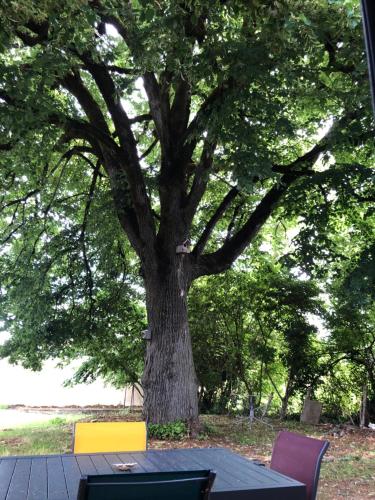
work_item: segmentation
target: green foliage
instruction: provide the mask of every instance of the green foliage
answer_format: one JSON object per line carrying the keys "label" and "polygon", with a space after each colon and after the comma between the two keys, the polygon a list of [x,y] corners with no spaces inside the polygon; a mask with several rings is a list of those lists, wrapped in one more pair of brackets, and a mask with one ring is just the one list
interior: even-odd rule
{"label": "green foliage", "polygon": [[212,422],[208,421],[204,421],[202,427],[202,433],[205,435],[210,436],[214,436],[218,434],[218,427]]}
{"label": "green foliage", "polygon": [[165,424],[153,424],[149,423],[147,428],[149,437],[162,440],[182,440],[188,436],[188,429],[186,423],[181,421],[178,421]]}
{"label": "green foliage", "polygon": [[64,424],[66,424],[66,418],[60,417],[56,417],[52,419],[48,422],[48,424],[54,426],[60,426]]}
{"label": "green foliage", "polygon": [[316,329],[308,320],[308,314],[323,315],[323,309],[318,297],[319,290],[313,283],[302,281],[294,277],[285,269],[260,260],[253,272],[229,271],[223,275],[202,280],[193,288],[190,298],[190,320],[197,373],[201,386],[200,400],[203,411],[222,412],[228,408],[247,407],[249,395],[257,395],[257,405],[266,402],[261,399],[270,392],[275,378],[280,391],[288,373],[292,386],[291,393],[305,389],[314,383],[319,369],[319,349],[316,337]]}
{"label": "green foliage", "polygon": [[[250,394],[256,395],[259,407],[274,390],[278,399],[301,396],[308,387],[318,391],[323,382],[331,389],[340,370],[358,387],[367,375],[371,387],[374,315],[374,126],[369,96],[359,5],[355,0],[189,1],[104,0],[97,2],[74,0],[67,2],[25,0],[0,3],[0,326],[12,336],[0,349],[0,356],[38,370],[47,358],[60,358],[64,362],[83,357],[84,361],[71,382],[88,382],[101,375],[117,386],[138,382],[143,368],[144,346],[140,332],[147,327],[143,277],[154,266],[163,277],[165,269],[158,260],[188,236],[197,243],[231,187],[239,190],[238,196],[217,221],[204,250],[213,260],[245,225],[260,206],[273,217],[248,254],[226,275],[203,278],[191,288],[190,317],[202,408],[207,411],[246,408]],[[172,108],[185,87],[189,110],[183,132],[168,118],[163,125],[171,134],[167,148],[157,118],[147,119],[153,100],[145,96],[145,76],[153,74],[159,89],[156,115]],[[139,233],[147,223],[135,210],[149,205],[156,241],[128,236],[128,225],[134,224]],[[208,185],[189,226],[185,211],[195,185],[203,186]],[[137,170],[147,196],[139,202],[140,183],[128,168],[130,156],[142,159]],[[318,339],[311,315],[327,321],[328,339]],[[279,236],[282,227],[296,235],[291,245]],[[178,199],[165,207],[164,201],[177,185]],[[100,83],[102,77],[110,82],[110,92],[104,96]],[[215,143],[211,166],[206,168],[206,152]],[[270,195],[285,188],[284,198],[273,202]],[[255,217],[253,239],[265,222]],[[125,29],[120,34],[112,30],[117,18]],[[330,411],[349,402],[330,401]],[[128,116],[119,124],[116,117],[126,109]],[[260,250],[263,243],[269,245],[271,257]],[[155,250],[153,266],[145,253]],[[340,360],[343,355],[351,366],[343,368]],[[238,245],[237,258],[249,241]],[[92,68],[100,67],[100,77],[92,75]],[[144,121],[131,120],[138,115],[147,115]],[[194,269],[196,254],[189,255]],[[183,145],[185,153],[174,158]],[[173,166],[166,176],[164,167]]]}

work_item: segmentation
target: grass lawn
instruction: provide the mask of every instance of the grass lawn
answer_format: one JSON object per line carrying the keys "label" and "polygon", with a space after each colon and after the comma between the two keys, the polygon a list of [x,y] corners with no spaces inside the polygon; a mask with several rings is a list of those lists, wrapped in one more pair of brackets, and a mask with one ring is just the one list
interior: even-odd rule
{"label": "grass lawn", "polygon": [[75,421],[83,416],[71,415],[73,416],[57,417],[52,418],[48,421],[42,422],[34,422],[27,425],[19,426],[12,428],[0,430],[0,456],[13,455],[38,455],[60,453],[67,453],[71,452],[72,446],[72,433],[74,421]]}
{"label": "grass lawn", "polygon": [[[257,423],[250,428],[247,422],[240,419],[221,416],[202,416],[203,429],[201,435],[194,439],[185,438],[179,441],[165,441],[150,439],[149,448],[214,447],[227,447],[247,457],[259,459],[267,463],[270,459],[274,439],[277,432],[282,429],[291,430],[315,437],[328,439],[331,444],[323,461],[318,500],[339,499],[343,498],[357,500],[375,498],[375,431],[356,429],[348,426],[338,430],[332,425],[328,424],[316,426],[309,426],[294,422],[271,421],[272,427]],[[0,431],[0,455],[48,454],[59,453],[67,453],[71,452],[73,421],[83,416],[55,417],[47,422]],[[129,415],[122,414],[120,419],[133,420],[139,418],[139,414],[133,413]]]}

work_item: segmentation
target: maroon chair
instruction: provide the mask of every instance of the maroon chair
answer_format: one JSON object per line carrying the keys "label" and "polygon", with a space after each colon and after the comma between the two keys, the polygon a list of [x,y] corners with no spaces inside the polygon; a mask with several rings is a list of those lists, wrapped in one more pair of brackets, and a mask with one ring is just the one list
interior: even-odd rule
{"label": "maroon chair", "polygon": [[329,442],[324,440],[319,440],[311,438],[298,434],[285,431],[281,431],[278,435],[274,444],[272,455],[270,468],[274,470],[290,477],[306,485],[306,500],[315,500],[317,491],[321,462],[324,454],[329,446]]}

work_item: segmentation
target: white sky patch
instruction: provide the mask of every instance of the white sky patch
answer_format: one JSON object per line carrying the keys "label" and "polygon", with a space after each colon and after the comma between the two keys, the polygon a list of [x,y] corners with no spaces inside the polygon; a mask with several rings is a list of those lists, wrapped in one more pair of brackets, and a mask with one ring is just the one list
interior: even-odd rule
{"label": "white sky patch", "polygon": [[294,277],[301,281],[309,281],[310,279],[309,275],[303,271],[299,268],[292,268],[291,271]]}
{"label": "white sky patch", "polygon": [[265,252],[270,253],[272,251],[272,247],[270,243],[266,242],[262,242],[262,243],[259,248],[259,249],[261,252]]}
{"label": "white sky patch", "polygon": [[323,156],[321,153],[320,155],[314,166],[314,170],[321,172],[329,169],[331,165],[335,164],[335,158],[330,152],[326,152],[324,155],[324,162],[323,160]]}
{"label": "white sky patch", "polygon": [[125,111],[128,116],[133,116],[134,112],[134,107],[133,107],[131,102],[125,99],[121,98],[120,102],[122,107]]}
{"label": "white sky patch", "polygon": [[334,121],[332,116],[330,118],[326,120],[326,121],[319,130],[317,135],[317,139],[320,140],[327,134],[329,130],[332,126]]}
{"label": "white sky patch", "polygon": [[107,24],[105,25],[106,29],[106,33],[110,36],[116,38],[120,37],[120,35],[117,29],[111,24]]}
{"label": "white sky patch", "polygon": [[139,90],[141,94],[143,99],[148,99],[147,94],[145,89],[144,86],[143,78],[139,77],[135,82],[137,90]]}
{"label": "white sky patch", "polygon": [[147,94],[144,87],[143,79],[140,76],[135,82],[135,92],[133,92],[131,96],[131,101],[122,97],[120,101],[123,108],[128,115],[128,116],[133,117],[135,114],[135,109],[132,102],[141,103],[147,100]]}
{"label": "white sky patch", "polygon": [[6,341],[10,339],[10,335],[9,332],[3,331],[1,331],[1,328],[4,326],[0,324],[0,345],[3,345]]}
{"label": "white sky patch", "polygon": [[314,314],[307,314],[307,318],[310,324],[314,325],[317,329],[318,331],[317,335],[319,339],[324,339],[328,338],[329,334],[329,332],[326,328],[322,319],[318,316]]}
{"label": "white sky patch", "polygon": [[[91,384],[82,384],[71,387],[64,387],[64,382],[72,377],[82,360],[77,360],[71,364],[62,368],[57,367],[58,360],[50,360],[44,363],[43,368],[40,372],[35,372],[16,365],[12,365],[5,359],[0,359],[0,404],[7,405],[13,405],[20,404],[32,406],[66,406],[75,405],[79,406],[92,405],[120,405],[124,403],[125,390],[119,390],[105,384],[103,380],[99,379]],[[0,321],[0,345],[4,344],[10,337],[10,333],[4,330],[4,323]],[[131,391],[128,387],[126,394],[126,403],[130,406]]]}
{"label": "white sky patch", "polygon": [[290,253],[293,249],[293,240],[298,233],[300,229],[299,224],[294,227],[288,228],[284,231],[281,225],[278,226],[278,231],[283,230],[284,245],[282,249],[278,248],[274,249],[273,244],[272,246],[273,235],[265,233],[265,237],[266,239],[262,242],[259,248],[259,251],[268,253],[276,258],[279,258],[281,254]]}

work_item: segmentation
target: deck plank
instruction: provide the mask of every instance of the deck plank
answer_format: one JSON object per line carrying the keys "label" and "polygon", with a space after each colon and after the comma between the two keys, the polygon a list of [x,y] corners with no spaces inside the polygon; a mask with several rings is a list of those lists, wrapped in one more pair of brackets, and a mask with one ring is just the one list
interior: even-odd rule
{"label": "deck plank", "polygon": [[16,458],[8,458],[0,460],[0,500],[5,500],[8,492],[9,487],[15,467],[16,463]]}
{"label": "deck plank", "polygon": [[31,467],[31,459],[19,458],[21,459],[17,459],[7,495],[5,500],[23,500],[27,498],[29,482]]}
{"label": "deck plank", "polygon": [[185,470],[195,470],[210,469],[216,472],[216,478],[213,487],[213,491],[220,490],[226,491],[231,489],[233,487],[234,481],[233,475],[227,470],[217,466],[212,460],[207,460],[207,456],[200,455],[194,449],[192,454],[184,453],[182,457],[179,450],[168,450],[168,454],[172,460],[178,463],[182,463]]}
{"label": "deck plank", "polygon": [[217,475],[210,498],[214,500],[245,500],[250,497],[254,500],[300,500],[306,498],[303,485],[278,473],[254,464],[249,460],[225,449],[206,448],[199,449],[151,450],[146,452],[85,454],[77,455],[62,455],[38,457],[4,457],[0,459],[0,500],[76,500],[80,475],[95,474],[125,474],[112,470],[112,463],[136,462],[133,472],[156,472],[178,470],[192,470],[211,469],[216,471]]}
{"label": "deck plank", "polygon": [[27,500],[44,500],[48,498],[47,462],[46,458],[38,458],[36,457],[32,459],[30,476]]}
{"label": "deck plank", "polygon": [[62,463],[66,486],[67,486],[68,495],[70,500],[76,500],[77,496],[78,487],[81,476],[81,472],[77,463],[76,456],[72,455],[62,456]]}
{"label": "deck plank", "polygon": [[[145,471],[150,472],[159,472],[165,470],[162,465],[157,465],[153,463],[153,462],[149,460],[148,455],[149,454],[151,450],[150,450],[146,452],[134,452],[131,454],[134,458],[136,463],[140,465]],[[124,454],[120,456],[124,456],[128,454]]]}
{"label": "deck plank", "polygon": [[112,467],[110,466],[108,462],[104,457],[103,455],[92,455],[91,458],[94,465],[97,471],[97,473],[102,474],[110,474],[114,472]]}
{"label": "deck plank", "polygon": [[69,499],[65,477],[62,462],[62,456],[57,456],[55,457],[48,457],[47,460],[48,489],[48,500],[67,500]]}
{"label": "deck plank", "polygon": [[76,455],[76,460],[82,475],[86,475],[97,474],[98,472],[94,464],[91,459],[90,455]]}
{"label": "deck plank", "polygon": [[232,459],[232,455],[227,452],[223,453],[220,450],[210,449],[205,452],[196,454],[201,454],[203,459],[212,464],[212,467],[218,469],[223,477],[230,477],[232,485],[235,481],[237,485],[248,485],[246,486],[261,484],[267,484],[275,481],[273,474],[269,475],[269,482],[264,476],[263,471],[259,470],[261,468],[249,461],[238,463],[234,463]]}

